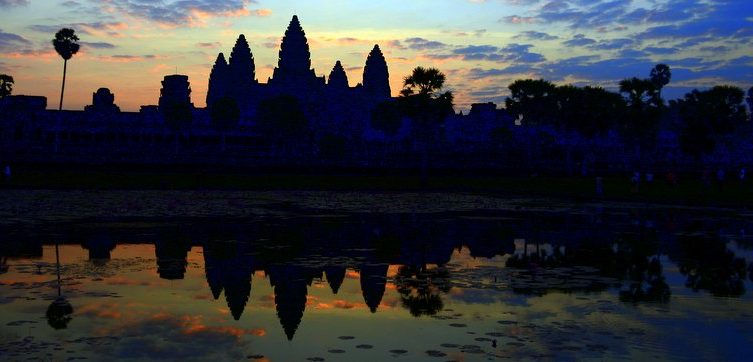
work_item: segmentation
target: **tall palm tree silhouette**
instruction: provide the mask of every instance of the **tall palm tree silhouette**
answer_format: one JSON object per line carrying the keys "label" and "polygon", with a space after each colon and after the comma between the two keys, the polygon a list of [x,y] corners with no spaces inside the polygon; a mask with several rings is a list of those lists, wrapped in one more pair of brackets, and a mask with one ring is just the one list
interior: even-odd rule
{"label": "tall palm tree silhouette", "polygon": [[453,95],[450,90],[440,94],[446,79],[445,74],[435,68],[425,68],[420,66],[413,69],[411,74],[404,79],[403,87],[400,98],[407,115],[417,122],[418,138],[422,139],[421,146],[421,182],[422,186],[427,186],[428,171],[429,143],[434,139],[433,135],[440,127],[445,117],[453,112]]}
{"label": "tall palm tree silhouette", "polygon": [[75,30],[68,28],[61,28],[55,35],[55,37],[52,42],[56,51],[64,60],[64,66],[62,86],[60,100],[59,110],[62,110],[64,90],[65,90],[65,85],[67,66],[67,61],[72,58],[73,55],[77,53],[81,46],[76,42],[80,40],[75,34]]}

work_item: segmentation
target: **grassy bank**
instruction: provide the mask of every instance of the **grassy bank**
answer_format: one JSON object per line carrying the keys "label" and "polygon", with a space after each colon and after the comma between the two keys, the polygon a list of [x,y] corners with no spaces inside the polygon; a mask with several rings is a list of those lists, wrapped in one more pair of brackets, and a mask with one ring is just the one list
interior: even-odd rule
{"label": "grassy bank", "polygon": [[605,200],[647,202],[686,205],[747,207],[753,205],[753,182],[743,184],[735,180],[728,180],[720,190],[717,185],[705,186],[699,179],[688,177],[680,179],[678,185],[670,185],[661,180],[651,184],[642,184],[638,192],[634,192],[627,177],[605,177],[603,183],[603,194],[600,198],[595,193],[595,178],[553,176],[539,177],[482,176],[452,175],[448,174],[431,176],[427,187],[422,187],[418,176],[412,175],[374,175],[355,173],[332,173],[324,174],[275,172],[251,173],[167,171],[163,172],[156,170],[119,172],[115,171],[42,169],[21,169],[15,171],[9,186],[13,188],[38,189],[139,189],[192,190],[319,190],[346,191],[420,191],[477,192],[497,194],[523,195],[568,198],[576,201]]}

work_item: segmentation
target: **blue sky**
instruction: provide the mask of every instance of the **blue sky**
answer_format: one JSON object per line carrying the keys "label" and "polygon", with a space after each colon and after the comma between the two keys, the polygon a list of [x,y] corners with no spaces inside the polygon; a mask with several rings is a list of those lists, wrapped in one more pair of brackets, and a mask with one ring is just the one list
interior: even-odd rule
{"label": "blue sky", "polygon": [[81,35],[83,50],[70,63],[66,108],[79,109],[91,102],[91,94],[99,87],[110,87],[116,95],[116,101],[124,110],[137,110],[140,105],[157,103],[161,77],[176,72],[190,75],[195,105],[203,107],[209,71],[218,52],[229,53],[239,33],[246,34],[256,61],[258,79],[265,83],[276,64],[280,39],[293,13],[299,16],[311,46],[312,64],[318,74],[327,75],[337,59],[343,61],[352,87],[360,81],[367,52],[378,42],[388,58],[393,94],[398,94],[402,78],[418,65],[437,67],[448,75],[448,88],[454,91],[459,109],[467,109],[470,103],[490,101],[501,103],[507,94],[507,85],[516,79],[542,77],[560,84],[598,85],[613,89],[620,79],[636,76],[646,77],[654,63],[665,62],[673,68],[673,79],[664,95],[677,98],[690,89],[729,83],[747,89],[753,85],[753,3],[749,0],[530,0],[334,1],[96,0],[0,0],[0,72],[12,75],[16,79],[15,93],[58,97],[62,63],[48,42],[61,26],[71,26]]}

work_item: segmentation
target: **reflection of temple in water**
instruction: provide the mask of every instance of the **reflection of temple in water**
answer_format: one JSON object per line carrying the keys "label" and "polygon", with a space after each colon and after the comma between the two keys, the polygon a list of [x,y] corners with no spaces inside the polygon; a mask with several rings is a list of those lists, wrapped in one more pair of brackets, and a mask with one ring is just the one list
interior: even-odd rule
{"label": "reflection of temple in water", "polygon": [[[178,228],[174,226],[151,226],[140,228],[97,227],[83,231],[71,228],[72,235],[54,235],[60,240],[79,240],[91,260],[109,260],[118,243],[154,243],[157,271],[160,278],[176,281],[185,277],[189,252],[194,247],[202,247],[206,280],[214,300],[223,296],[233,318],[240,321],[252,295],[252,276],[262,271],[273,288],[276,313],[288,339],[292,339],[303,320],[309,289],[313,282],[325,279],[334,295],[339,292],[349,269],[358,275],[363,301],[371,312],[378,312],[386,290],[389,265],[400,265],[398,273],[390,282],[394,282],[406,309],[416,316],[433,314],[442,308],[441,294],[449,292],[452,269],[446,267],[455,251],[465,246],[471,257],[492,257],[503,256],[509,270],[522,278],[533,276],[545,282],[549,276],[547,270],[587,266],[599,275],[620,281],[619,297],[627,303],[667,302],[670,296],[662,264],[668,260],[676,263],[691,289],[708,291],[714,295],[739,296],[745,293],[743,282],[753,268],[753,264],[729,251],[713,225],[685,225],[665,231],[649,223],[626,222],[601,228],[573,217],[550,216],[527,219],[468,219],[407,215],[373,216],[355,215],[348,219],[296,217],[284,220],[240,222],[236,225],[197,223]],[[17,257],[42,257],[42,241],[54,238],[31,233],[32,238],[8,231],[0,241],[0,272],[7,271],[7,261]],[[510,286],[511,293],[542,294],[557,291],[599,292],[615,286],[602,283],[584,284],[561,287]]]}

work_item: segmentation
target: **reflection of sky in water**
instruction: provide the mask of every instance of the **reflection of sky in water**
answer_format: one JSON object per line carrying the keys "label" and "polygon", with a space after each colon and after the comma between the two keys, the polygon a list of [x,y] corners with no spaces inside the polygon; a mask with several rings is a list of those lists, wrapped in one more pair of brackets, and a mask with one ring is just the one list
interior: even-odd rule
{"label": "reflection of sky in water", "polygon": [[[440,294],[444,310],[432,316],[413,317],[403,305],[397,282],[400,266],[389,266],[387,285],[376,314],[370,312],[365,302],[358,270],[348,269],[338,293],[334,295],[326,279],[314,279],[307,289],[304,314],[292,341],[287,340],[275,308],[275,291],[264,271],[253,272],[250,297],[238,321],[234,319],[223,294],[215,301],[207,282],[202,247],[193,246],[187,253],[185,279],[169,280],[158,278],[154,245],[117,245],[107,263],[91,263],[88,252],[77,245],[61,245],[64,283],[62,290],[76,310],[67,330],[52,331],[45,323],[44,312],[56,292],[54,277],[54,246],[44,245],[42,260],[18,258],[8,261],[9,271],[1,275],[0,352],[12,360],[30,356],[57,360],[77,357],[112,358],[162,358],[191,360],[260,358],[282,361],[320,357],[329,360],[446,360],[484,360],[504,357],[523,358],[662,358],[739,359],[753,351],[753,332],[749,327],[753,314],[750,281],[746,282],[747,293],[738,298],[713,298],[706,292],[695,292],[684,286],[686,279],[673,262],[663,256],[664,275],[672,293],[670,303],[629,303],[618,300],[617,288],[565,290],[547,278],[549,292],[515,293],[506,287],[510,269],[503,267],[511,256],[497,256],[491,259],[473,258],[467,248],[455,249],[448,266],[451,288]],[[526,269],[520,273],[539,273],[539,269]],[[569,268],[551,269],[567,274]],[[435,265],[427,265],[429,271],[439,268]]]}

